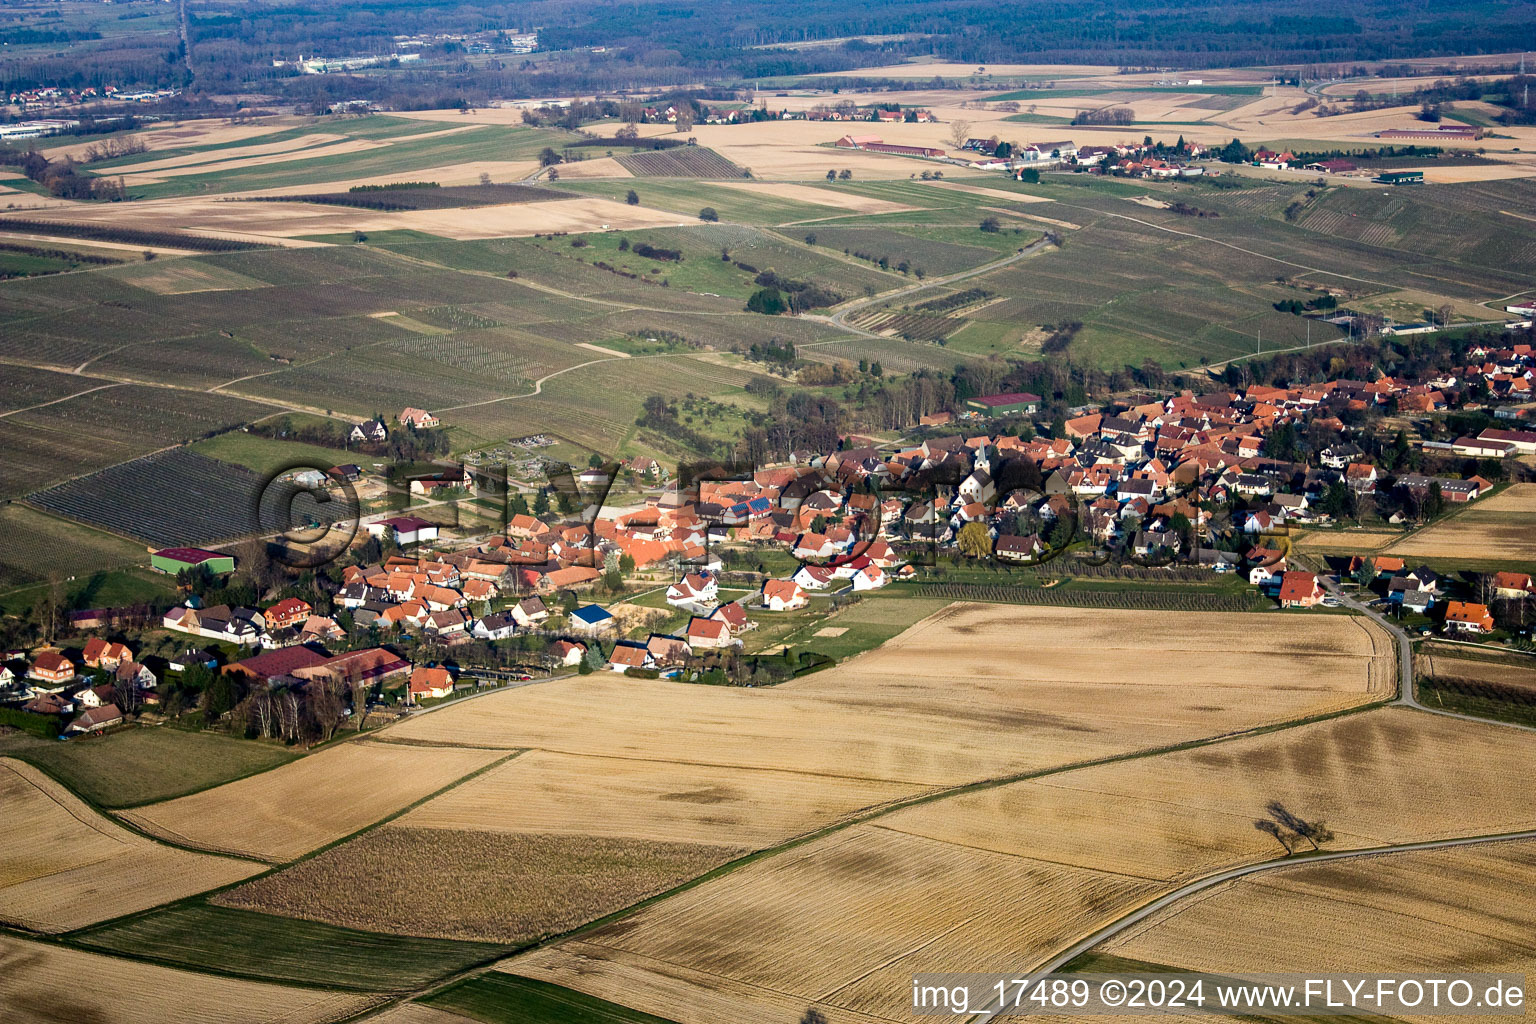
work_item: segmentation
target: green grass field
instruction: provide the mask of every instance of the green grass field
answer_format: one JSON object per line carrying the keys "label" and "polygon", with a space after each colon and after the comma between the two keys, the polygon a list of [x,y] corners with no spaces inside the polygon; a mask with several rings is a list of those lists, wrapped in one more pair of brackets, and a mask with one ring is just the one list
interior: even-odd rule
{"label": "green grass field", "polygon": [[491,1024],[670,1024],[665,1019],[624,1007],[572,990],[527,978],[498,972],[490,972],[454,984],[421,1000],[424,1004]]}
{"label": "green grass field", "polygon": [[[380,115],[361,119],[317,118],[312,125],[267,134],[242,142],[156,151],[91,165],[91,172],[107,176],[134,173],[135,166],[172,157],[196,158],[177,173],[158,182],[130,185],[132,198],[157,198],[293,186],[423,170],[474,161],[532,161],[544,146],[558,147],[573,136],[563,131],[499,125],[465,125],[461,131],[445,132],[457,126]],[[228,162],[241,160],[243,146],[280,143],[319,132],[377,144],[349,151],[306,156],[301,150],[284,159],[233,167]],[[194,169],[203,164],[209,168],[199,173]]]}
{"label": "green grass field", "polygon": [[199,454],[265,474],[296,466],[326,469],[339,464],[356,461],[362,457],[337,449],[264,437],[239,431],[233,431],[190,445],[191,449]]}
{"label": "green grass field", "polygon": [[122,808],[168,799],[210,787],[285,763],[295,756],[281,747],[167,726],[126,728],[103,736],[48,743],[17,735],[0,738],[0,753],[17,756],[48,772],[82,797],[102,807]]}
{"label": "green grass field", "polygon": [[92,950],[131,955],[141,960],[249,978],[369,992],[409,990],[506,953],[507,947],[499,945],[370,933],[308,921],[210,905],[193,900],[87,929],[70,937],[72,941]]}

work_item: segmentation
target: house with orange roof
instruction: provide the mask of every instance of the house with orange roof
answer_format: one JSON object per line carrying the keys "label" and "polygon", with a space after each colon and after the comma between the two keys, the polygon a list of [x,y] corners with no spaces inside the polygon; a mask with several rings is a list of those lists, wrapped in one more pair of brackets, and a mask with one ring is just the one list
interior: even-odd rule
{"label": "house with orange roof", "polygon": [[1528,574],[1510,571],[1501,571],[1494,574],[1491,583],[1496,597],[1503,599],[1522,599],[1536,592],[1536,587],[1533,583],[1532,576]]}
{"label": "house with orange roof", "polygon": [[411,671],[408,684],[408,693],[410,702],[422,699],[438,699],[451,695],[454,688],[454,681],[448,670],[442,667],[416,667]]}
{"label": "house with orange roof", "polygon": [[685,634],[688,643],[695,648],[712,648],[716,649],[731,646],[736,642],[733,637],[728,623],[721,619],[694,617],[690,621]]}
{"label": "house with orange roof", "polygon": [[88,668],[114,670],[121,664],[133,660],[133,653],[124,643],[110,642],[93,636],[86,644],[82,653],[82,660]]}
{"label": "house with orange roof", "polygon": [[792,579],[784,580],[770,579],[765,581],[762,587],[762,603],[765,608],[775,612],[799,609],[805,607],[809,602],[808,594]]}
{"label": "house with orange roof", "polygon": [[1491,612],[1485,604],[1452,600],[1448,602],[1444,621],[1447,630],[1466,633],[1481,634],[1493,632],[1495,625]]}
{"label": "house with orange roof", "polygon": [[1281,608],[1312,608],[1322,603],[1324,591],[1315,573],[1293,570],[1289,570],[1282,575],[1278,598]]}
{"label": "house with orange roof", "polygon": [[307,620],[313,612],[312,605],[298,598],[286,598],[266,609],[264,613],[268,630],[274,632],[292,627]]}

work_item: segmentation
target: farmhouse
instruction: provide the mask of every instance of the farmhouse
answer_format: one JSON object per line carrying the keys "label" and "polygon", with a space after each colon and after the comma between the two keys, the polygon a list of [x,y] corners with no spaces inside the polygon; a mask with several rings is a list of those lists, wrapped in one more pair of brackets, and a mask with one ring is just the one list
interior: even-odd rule
{"label": "farmhouse", "polygon": [[849,134],[841,137],[834,144],[837,148],[854,149],[859,149],[871,144],[877,144],[881,142],[881,136],[868,134],[856,135]]}
{"label": "farmhouse", "polygon": [[372,419],[354,425],[349,434],[349,439],[354,442],[373,443],[379,443],[385,441],[388,435],[387,429],[382,421],[376,419]]}
{"label": "farmhouse", "polygon": [[183,571],[205,568],[215,576],[235,571],[235,560],[233,556],[196,548],[183,547],[161,549],[151,554],[151,568],[158,572],[175,575]]}
{"label": "farmhouse", "polygon": [[66,733],[80,733],[97,732],[122,723],[124,719],[122,710],[116,704],[108,704],[88,709],[66,727]]}
{"label": "farmhouse", "polygon": [[675,607],[702,608],[715,604],[718,594],[718,584],[713,574],[705,572],[687,574],[679,581],[669,587],[666,593],[667,603]]}
{"label": "farmhouse", "polygon": [[273,650],[226,666],[222,671],[228,675],[239,676],[254,684],[270,685],[282,677],[294,675],[296,670],[324,665],[330,660],[328,653],[316,648],[300,645]]}
{"label": "farmhouse", "polygon": [[440,420],[428,411],[412,407],[407,407],[399,415],[398,420],[400,424],[416,429],[427,429],[436,427],[440,424]]}

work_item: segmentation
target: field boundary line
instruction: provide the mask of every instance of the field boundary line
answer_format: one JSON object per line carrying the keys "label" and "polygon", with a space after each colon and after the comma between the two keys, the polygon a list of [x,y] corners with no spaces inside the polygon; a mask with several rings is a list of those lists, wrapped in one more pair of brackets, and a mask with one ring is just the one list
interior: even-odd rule
{"label": "field boundary line", "polygon": [[[1536,839],[1536,829],[1504,833],[1493,833],[1390,845],[1347,851],[1308,851],[1273,860],[1222,870],[1188,883],[1149,901],[1075,943],[1070,947],[1025,972],[1034,977],[1058,971],[1083,954],[1156,913],[1186,899],[1230,881],[1289,867],[1300,867],[1331,861],[1446,849],[1477,845]],[[968,1018],[971,1024],[985,1024],[997,1016],[999,1011],[989,1009]]]}
{"label": "field boundary line", "polygon": [[[283,986],[326,991],[372,994],[372,990],[364,989],[356,990],[336,985],[260,976],[242,972],[183,963],[137,951],[131,954],[83,945],[77,940],[110,927],[117,927],[170,910],[197,904],[208,904],[211,897],[269,876],[311,859],[367,833],[383,827],[420,806],[526,753],[526,748],[517,750],[459,778],[378,820],[289,861],[277,863],[266,861],[267,869],[242,879],[153,907],[101,921],[50,937],[48,941],[74,949],[120,959],[149,962],[187,972]],[[492,964],[518,951],[510,947],[494,954],[481,964]],[[271,917],[285,917],[237,907],[225,909]],[[364,934],[393,936],[386,932],[368,932],[362,929],[346,928]],[[393,1004],[387,1002],[360,1011],[373,1012]],[[353,1019],[353,1014],[337,1020]]]}
{"label": "field boundary line", "polygon": [[1165,747],[1133,751],[1077,763],[987,779],[917,795],[811,830],[777,845],[748,853],[627,907],[619,909],[563,933],[545,937],[509,951],[488,964],[474,965],[380,1006],[362,1010],[346,1020],[357,1021],[380,1014],[400,1002],[413,1001],[492,970],[500,961],[582,936],[749,865],[912,806],[1099,765],[1151,757],[1223,743],[1232,740],[1327,721],[1389,706],[1391,701],[1380,700],[1358,706],[1189,741]]}

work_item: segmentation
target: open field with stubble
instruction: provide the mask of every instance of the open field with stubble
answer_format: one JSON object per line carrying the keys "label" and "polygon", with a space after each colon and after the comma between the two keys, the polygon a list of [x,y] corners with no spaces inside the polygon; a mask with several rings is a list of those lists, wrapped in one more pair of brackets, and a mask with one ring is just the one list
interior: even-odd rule
{"label": "open field with stubble", "polygon": [[[400,724],[395,738],[765,769],[785,769],[924,786],[952,785],[1349,708],[1388,695],[1393,680],[1390,647],[1374,628],[1350,617],[1297,618],[1254,614],[1180,615],[1176,632],[1163,612],[1103,611],[1088,617],[1074,610],[960,604],[934,614],[879,648],[835,668],[770,689],[704,688],[658,680],[613,679],[595,675],[506,692]],[[999,730],[1009,730],[1009,743],[998,743]],[[1166,653],[1149,660],[1147,645]]]}
{"label": "open field with stubble", "polygon": [[671,888],[745,852],[727,846],[574,836],[528,835],[471,830],[419,829],[391,825],[368,833],[289,868],[216,896],[216,905],[278,914],[368,931],[449,939],[519,943],[562,932]]}
{"label": "open field with stubble", "polygon": [[0,759],[0,805],[4,806],[7,825],[0,843],[0,921],[39,932],[63,932],[234,882],[258,872],[258,864],[191,852],[160,845],[100,816],[67,790],[31,766],[9,758]]}
{"label": "open field with stubble", "polygon": [[1453,515],[1414,533],[1388,547],[1385,553],[1410,558],[1437,558],[1473,562],[1508,561],[1527,563],[1536,562],[1536,529],[1531,529],[1536,517],[1536,484],[1512,484],[1497,494],[1477,501]]}
{"label": "open field with stubble", "polygon": [[581,835],[652,842],[683,842],[758,848],[768,846],[859,812],[920,791],[915,786],[807,774],[796,771],[770,771],[533,751],[503,764],[405,814],[397,823],[408,828],[558,835]]}
{"label": "open field with stubble", "polygon": [[1194,899],[1153,915],[1101,947],[1113,954],[1194,971],[1330,971],[1407,973],[1455,970],[1528,974],[1536,970],[1536,890],[1528,883],[1536,864],[1536,843],[1519,841],[1456,849],[1399,853],[1350,861],[1282,869],[1216,886]]}
{"label": "open field with stubble", "polygon": [[123,812],[122,817],[139,827],[182,844],[276,862],[288,861],[365,827],[416,802],[507,755],[507,751],[407,746],[361,739],[344,742],[273,770],[180,798]]}
{"label": "open field with stubble", "polygon": [[[1521,830],[1536,824],[1536,806],[1519,785],[1487,786],[1488,765],[1522,779],[1536,762],[1536,750],[1520,732],[1395,709],[1386,709],[1176,752],[1058,773],[917,804],[759,860],[570,941],[511,960],[502,968],[656,1013],[682,1011],[681,1024],[754,1021],[771,1008],[819,1004],[833,1021],[909,1020],[910,977],[915,971],[1022,971],[1161,893],[1226,866],[1276,859],[1285,852],[1253,824],[1276,802],[1305,821],[1325,824],[1334,834],[1325,849],[1346,849]],[[1265,929],[1254,931],[1253,950],[1261,950]],[[1196,935],[1222,935],[1218,926],[1198,929]],[[1197,968],[1234,967],[1225,961]]]}
{"label": "open field with stubble", "polygon": [[371,996],[286,987],[178,970],[0,935],[0,1000],[10,1024],[163,1024],[170,1021],[193,1024],[326,1024],[365,1009],[375,1001]]}

